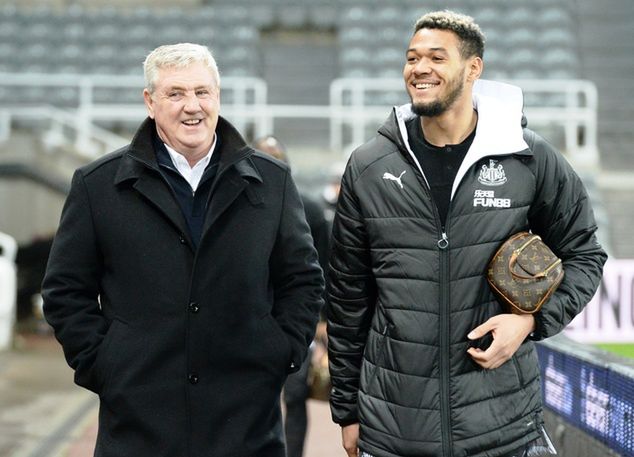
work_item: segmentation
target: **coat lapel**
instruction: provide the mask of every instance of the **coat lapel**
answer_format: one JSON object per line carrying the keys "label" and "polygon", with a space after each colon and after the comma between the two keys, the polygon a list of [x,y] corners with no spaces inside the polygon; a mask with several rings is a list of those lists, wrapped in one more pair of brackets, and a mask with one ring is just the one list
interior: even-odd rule
{"label": "coat lapel", "polygon": [[193,243],[189,234],[186,221],[184,217],[177,201],[170,191],[167,185],[158,177],[151,176],[147,173],[142,173],[133,185],[133,188],[146,198],[150,202],[154,205],[156,209],[160,212],[175,226],[181,235],[183,235],[188,242],[189,246],[193,248]]}
{"label": "coat lapel", "polygon": [[[261,198],[257,191],[250,186],[250,181],[262,182],[262,177],[250,158],[253,152],[233,126],[221,117],[219,117],[217,131],[221,139],[219,170],[210,193],[210,198],[201,237],[201,241],[212,226],[246,188],[251,204],[261,204]],[[153,146],[152,137],[156,128],[154,121],[148,118],[140,127],[128,148],[115,179],[115,184],[119,185],[127,181],[132,181],[132,187],[143,196],[174,225],[185,238],[192,250],[194,249],[185,218],[177,201],[170,191],[168,186],[160,177]]]}
{"label": "coat lapel", "polygon": [[156,128],[153,120],[147,118],[140,127],[123,157],[114,181],[115,185],[121,185],[127,182],[169,220],[178,231],[187,241],[193,251],[193,245],[185,219],[177,201],[171,192],[167,183],[161,178],[156,159],[152,138]]}
{"label": "coat lapel", "polygon": [[206,216],[201,238],[205,237],[206,233],[210,228],[244,190],[248,184],[248,181],[240,176],[233,166],[223,176],[219,177],[222,182],[217,184],[212,191],[209,207]]}
{"label": "coat lapel", "polygon": [[253,149],[246,145],[244,140],[233,126],[224,119],[219,116],[217,131],[220,136],[220,159],[218,172],[211,190],[206,216],[202,231],[201,240],[205,238],[212,225],[217,222],[219,218],[231,205],[245,189],[251,194],[250,187],[251,179],[262,183],[262,177],[249,157],[253,154]]}

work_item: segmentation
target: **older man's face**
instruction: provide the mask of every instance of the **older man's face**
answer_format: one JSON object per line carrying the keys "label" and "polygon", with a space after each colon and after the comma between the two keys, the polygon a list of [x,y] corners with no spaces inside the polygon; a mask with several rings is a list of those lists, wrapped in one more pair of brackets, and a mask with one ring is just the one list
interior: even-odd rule
{"label": "older man's face", "polygon": [[144,92],[144,98],[150,117],[155,120],[160,138],[168,145],[188,158],[196,158],[207,153],[213,143],[220,105],[219,98],[219,91],[211,71],[201,63],[196,63],[184,68],[165,67],[159,70],[153,93],[149,93],[147,88]]}

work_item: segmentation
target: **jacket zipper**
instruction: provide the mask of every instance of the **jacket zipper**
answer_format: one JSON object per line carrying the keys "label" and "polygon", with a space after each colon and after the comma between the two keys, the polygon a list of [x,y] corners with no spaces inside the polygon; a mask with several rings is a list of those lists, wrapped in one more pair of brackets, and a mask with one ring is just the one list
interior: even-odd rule
{"label": "jacket zipper", "polygon": [[[449,384],[450,378],[450,318],[449,307],[450,303],[448,277],[449,279],[449,258],[448,254],[449,240],[445,229],[441,227],[441,236],[437,243],[440,259],[440,301],[439,305],[440,323],[440,365],[439,369],[440,375],[440,403],[441,425],[442,444],[443,450],[442,455],[449,457],[453,457],[451,431],[450,400]],[[436,214],[438,220],[438,214]]]}
{"label": "jacket zipper", "polygon": [[[449,334],[450,330],[449,307],[449,284],[445,284],[449,277],[449,258],[448,254],[449,240],[446,230],[446,223],[443,227],[437,207],[430,190],[429,185],[421,167],[417,165],[418,170],[423,178],[421,183],[426,194],[431,201],[437,228],[439,256],[440,262],[439,274],[440,288],[439,312],[440,324],[440,346],[439,350],[440,358],[439,367],[441,432],[443,456],[453,457],[451,429],[450,404],[449,400],[450,360]],[[447,215],[448,220],[451,207],[451,199]]]}
{"label": "jacket zipper", "polygon": [[409,157],[422,177],[422,186],[427,196],[431,201],[437,228],[438,239],[437,244],[439,250],[440,268],[439,274],[440,288],[439,312],[440,322],[440,345],[439,380],[442,451],[442,455],[446,457],[453,457],[453,446],[451,433],[450,394],[449,390],[450,370],[450,340],[449,335],[450,329],[449,306],[450,302],[449,293],[449,285],[447,281],[449,277],[449,257],[448,253],[449,239],[446,228],[449,217],[453,195],[451,195],[445,223],[441,221],[437,206],[434,200],[426,177],[421,167],[407,143],[404,141],[406,157]]}
{"label": "jacket zipper", "polygon": [[451,432],[451,408],[449,399],[450,395],[449,389],[450,373],[450,344],[449,340],[450,328],[450,315],[449,311],[450,303],[448,278],[449,280],[449,239],[446,228],[451,208],[451,199],[449,205],[445,226],[443,226],[438,210],[421,167],[417,166],[423,178],[423,188],[432,202],[432,208],[434,212],[434,218],[436,222],[438,239],[437,244],[439,251],[440,266],[439,270],[440,292],[439,308],[440,328],[440,346],[439,350],[440,358],[439,367],[441,432],[443,456],[453,457],[453,446]]}

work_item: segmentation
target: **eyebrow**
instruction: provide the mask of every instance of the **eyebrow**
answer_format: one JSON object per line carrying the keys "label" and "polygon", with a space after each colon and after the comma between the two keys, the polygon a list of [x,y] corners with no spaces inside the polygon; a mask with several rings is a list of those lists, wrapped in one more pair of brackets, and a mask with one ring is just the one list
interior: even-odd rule
{"label": "eyebrow", "polygon": [[[447,49],[443,47],[435,47],[431,48],[426,48],[430,51],[435,52],[441,52],[448,53]],[[407,49],[406,53],[413,52],[415,52],[419,49],[417,48],[410,48],[408,49]]]}
{"label": "eyebrow", "polygon": [[[176,84],[166,88],[166,90],[183,90],[185,91],[190,90],[186,87],[181,85]],[[214,87],[210,85],[200,85],[194,87],[191,90],[195,90],[194,91],[202,89],[211,89]]]}

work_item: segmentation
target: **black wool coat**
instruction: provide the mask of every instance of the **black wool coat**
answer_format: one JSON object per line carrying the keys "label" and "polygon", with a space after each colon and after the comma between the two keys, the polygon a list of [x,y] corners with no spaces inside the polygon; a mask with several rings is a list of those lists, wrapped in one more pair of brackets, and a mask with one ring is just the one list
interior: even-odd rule
{"label": "black wool coat", "polygon": [[221,139],[219,168],[208,203],[202,236],[196,250],[188,234],[186,222],[171,189],[159,173],[152,142],[156,124],[148,118],[141,126],[131,144],[80,169],[75,174],[52,249],[43,287],[44,311],[75,373],[75,382],[97,393],[100,398],[99,428],[95,456],[145,456],[284,457],[279,395],[287,374],[299,368],[311,340],[322,299],[323,279],[297,190],[285,165],[251,149],[229,123],[220,117],[217,132]]}

